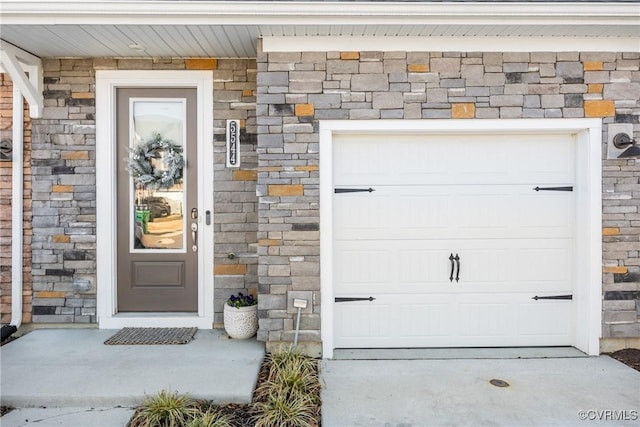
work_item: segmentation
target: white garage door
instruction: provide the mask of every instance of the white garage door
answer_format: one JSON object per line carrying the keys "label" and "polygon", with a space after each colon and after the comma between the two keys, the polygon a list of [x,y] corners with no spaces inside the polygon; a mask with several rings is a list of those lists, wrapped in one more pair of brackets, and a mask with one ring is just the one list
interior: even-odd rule
{"label": "white garage door", "polygon": [[573,294],[575,270],[574,251],[575,194],[572,190],[575,178],[575,141],[570,135],[417,135],[334,135],[333,144],[333,193],[334,338],[335,348],[402,347],[531,346],[570,345],[573,341]]}

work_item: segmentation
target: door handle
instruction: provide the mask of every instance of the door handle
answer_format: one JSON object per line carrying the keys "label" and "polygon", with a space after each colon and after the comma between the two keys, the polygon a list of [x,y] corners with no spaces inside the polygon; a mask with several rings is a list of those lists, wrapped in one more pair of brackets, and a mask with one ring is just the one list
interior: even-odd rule
{"label": "door handle", "polygon": [[460,269],[460,258],[458,254],[457,253],[454,259],[457,265],[457,270],[455,279],[457,283],[459,281]]}
{"label": "door handle", "polygon": [[192,246],[192,250],[193,252],[197,252],[197,233],[198,227],[197,223],[191,223],[191,228]]}
{"label": "door handle", "polygon": [[449,259],[451,264],[450,281],[451,282],[453,281],[454,277],[453,278],[454,272],[454,267],[455,269],[454,260],[455,259],[452,253],[451,252]]}

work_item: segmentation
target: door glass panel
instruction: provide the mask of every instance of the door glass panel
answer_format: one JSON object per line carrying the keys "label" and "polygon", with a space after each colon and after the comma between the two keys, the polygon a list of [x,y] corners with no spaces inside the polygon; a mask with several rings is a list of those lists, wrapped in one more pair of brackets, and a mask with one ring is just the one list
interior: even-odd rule
{"label": "door glass panel", "polygon": [[186,225],[184,207],[187,206],[185,198],[186,178],[183,174],[186,149],[185,123],[186,119],[186,104],[184,99],[142,99],[130,98],[130,128],[131,132],[130,145],[129,169],[132,175],[130,184],[132,229],[131,251],[136,252],[160,251],[165,252],[184,252],[186,245]]}

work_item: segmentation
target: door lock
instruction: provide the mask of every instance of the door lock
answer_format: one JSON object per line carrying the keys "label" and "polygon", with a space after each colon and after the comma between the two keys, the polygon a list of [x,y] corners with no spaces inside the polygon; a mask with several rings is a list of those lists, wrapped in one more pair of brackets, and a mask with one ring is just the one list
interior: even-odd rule
{"label": "door lock", "polygon": [[192,208],[191,211],[191,219],[195,219],[194,220],[198,218],[198,209],[196,208]]}

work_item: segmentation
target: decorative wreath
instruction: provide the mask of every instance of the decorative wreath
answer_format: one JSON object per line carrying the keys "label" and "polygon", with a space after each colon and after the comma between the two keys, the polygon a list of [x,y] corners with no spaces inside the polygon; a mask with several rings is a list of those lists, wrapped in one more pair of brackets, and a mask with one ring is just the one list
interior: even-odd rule
{"label": "decorative wreath", "polygon": [[[184,160],[182,153],[184,148],[164,138],[158,133],[154,133],[152,138],[146,142],[138,144],[135,148],[127,148],[129,155],[127,161],[128,170],[138,186],[144,189],[155,190],[163,188],[169,188],[181,181],[183,176]],[[160,169],[155,168],[152,162],[155,159],[162,159],[165,168]]]}

